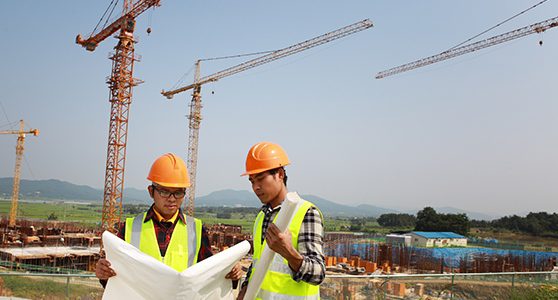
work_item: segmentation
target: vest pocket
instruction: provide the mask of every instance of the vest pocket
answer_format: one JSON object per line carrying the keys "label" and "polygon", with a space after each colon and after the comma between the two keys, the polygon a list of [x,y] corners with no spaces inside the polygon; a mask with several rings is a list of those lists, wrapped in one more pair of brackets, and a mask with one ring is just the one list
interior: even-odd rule
{"label": "vest pocket", "polygon": [[180,272],[186,269],[187,268],[187,264],[188,254],[184,246],[182,245],[178,245],[172,249],[167,249],[167,252],[165,258],[165,263],[177,271]]}

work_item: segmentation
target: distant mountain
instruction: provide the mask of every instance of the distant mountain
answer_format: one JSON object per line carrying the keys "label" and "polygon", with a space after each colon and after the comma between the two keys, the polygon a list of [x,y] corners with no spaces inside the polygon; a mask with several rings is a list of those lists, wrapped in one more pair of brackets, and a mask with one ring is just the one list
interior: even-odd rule
{"label": "distant mountain", "polygon": [[196,200],[196,205],[203,206],[209,206],[217,207],[221,206],[234,207],[260,207],[261,203],[255,194],[251,192],[244,190],[238,190],[226,189],[213,192],[207,195],[198,197]]}
{"label": "distant mountain", "polygon": [[[83,185],[76,185],[68,182],[52,179],[47,180],[20,180],[20,200],[60,200],[102,203],[103,190]],[[313,195],[301,195],[302,198],[312,202],[326,215],[331,216],[360,217],[376,217],[386,213],[399,213],[404,211],[365,204],[354,206],[341,204]],[[195,205],[202,206],[253,207],[260,207],[261,203],[252,191],[227,189],[213,192],[207,195],[198,197]],[[124,193],[124,203],[137,204],[149,204],[153,202],[145,189],[125,188]],[[500,217],[477,212],[467,211],[451,207],[434,207],[438,213],[466,213],[469,219],[484,220],[491,220]],[[13,178],[0,178],[0,197],[10,199],[13,187]],[[405,210],[404,212],[416,215],[418,210]]]}
{"label": "distant mountain", "polygon": [[[301,195],[302,198],[315,204],[325,214],[331,216],[337,216],[360,217],[368,216],[377,217],[384,213],[397,212],[397,211],[369,205],[360,205],[356,207],[336,203],[314,195]],[[211,193],[205,196],[198,197],[196,200],[196,205],[207,206],[220,206],[235,207],[239,206],[250,207],[260,207],[261,203],[257,197],[251,192],[243,190],[232,190],[222,190]]]}
{"label": "distant mountain", "polygon": [[310,195],[301,195],[302,198],[309,201],[313,203],[318,207],[319,207],[323,214],[331,216],[361,217],[378,217],[382,214],[387,213],[398,213],[398,211],[366,204],[362,204],[357,206],[342,205],[316,196]]}
{"label": "distant mountain", "polygon": [[151,204],[152,200],[148,193],[147,188],[147,187],[144,189],[128,188],[124,188],[123,196],[126,203],[141,204]]}
{"label": "distant mountain", "polygon": [[[103,190],[93,188],[86,185],[77,185],[67,182],[54,179],[44,180],[28,180],[22,179],[20,182],[20,199],[25,200],[32,200],[36,199],[45,200],[61,200],[87,202],[97,202],[101,203],[103,198]],[[129,203],[150,203],[150,199],[147,191],[143,191],[131,188],[125,188],[124,193],[125,200]],[[0,197],[5,198],[11,198],[13,187],[13,178],[9,177],[7,178],[0,178]]]}
{"label": "distant mountain", "polygon": [[[35,199],[39,198],[44,199],[74,200],[91,201],[100,201],[102,198],[102,191],[90,187],[85,185],[78,185],[54,179],[44,180],[28,180],[22,179],[20,182],[20,199]],[[13,187],[13,178],[0,178],[0,195],[5,198],[11,198]]]}
{"label": "distant mountain", "polygon": [[[103,191],[84,185],[76,185],[68,182],[52,179],[48,180],[20,180],[20,199],[25,200],[62,200],[71,201],[94,202],[101,203],[102,199]],[[196,198],[196,205],[203,206],[254,207],[260,207],[261,203],[252,191],[227,189],[213,192],[207,195]],[[314,195],[301,195],[301,197],[316,204],[325,215],[334,216],[360,217],[367,216],[377,217],[383,213],[393,212],[397,211],[369,205],[360,205],[356,207],[352,206],[339,204]],[[124,202],[136,204],[150,204],[152,201],[146,190],[142,190],[133,188],[125,188],[124,193]],[[13,185],[13,178],[0,178],[0,197],[10,199]]]}
{"label": "distant mountain", "polygon": [[452,207],[434,207],[434,208],[438,213],[451,214],[465,214],[468,216],[469,220],[492,220],[500,218],[502,216],[492,215],[471,211],[464,210]]}

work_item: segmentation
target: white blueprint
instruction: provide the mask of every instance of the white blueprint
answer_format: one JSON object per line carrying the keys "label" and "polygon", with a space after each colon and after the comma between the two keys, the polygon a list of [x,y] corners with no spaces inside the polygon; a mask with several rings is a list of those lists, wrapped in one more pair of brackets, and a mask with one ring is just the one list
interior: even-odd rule
{"label": "white blueprint", "polygon": [[150,256],[143,253],[136,248],[110,233],[105,231],[102,236],[104,248],[106,255],[117,275],[109,279],[103,295],[103,300],[141,299],[186,299],[190,300],[215,299],[234,299],[231,280],[224,277],[232,268],[250,249],[250,242],[244,241],[234,246],[196,264],[180,273],[162,263]]}

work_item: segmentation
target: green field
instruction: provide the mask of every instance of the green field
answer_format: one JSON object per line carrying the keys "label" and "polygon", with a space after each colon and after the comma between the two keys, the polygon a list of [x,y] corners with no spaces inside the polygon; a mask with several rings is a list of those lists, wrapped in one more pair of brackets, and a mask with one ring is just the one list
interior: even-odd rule
{"label": "green field", "polygon": [[[89,227],[99,227],[102,213],[102,204],[70,203],[45,201],[43,202],[20,202],[18,206],[18,218],[41,220],[53,220],[79,223]],[[253,222],[258,212],[258,208],[235,208],[197,207],[194,215],[208,225],[219,224],[240,225],[245,233],[251,233]],[[530,249],[541,251],[558,251],[558,241],[554,238],[533,236],[529,234],[503,230],[471,228],[469,234],[472,236],[497,238],[503,243],[515,243],[524,245]],[[414,228],[403,228],[383,227],[379,225],[375,218],[326,217],[324,221],[326,232],[357,232],[385,234],[400,231],[412,231]],[[123,206],[123,218],[134,216],[148,209],[149,205],[133,205],[129,204]],[[11,200],[0,200],[0,215],[6,219],[9,215]]]}
{"label": "green field", "polygon": [[66,279],[62,278],[39,278],[31,277],[9,276],[2,276],[0,279],[3,285],[2,295],[12,295],[18,297],[22,297],[30,299],[68,299],[66,296],[68,295],[70,299],[99,299],[102,294],[102,290],[98,282],[93,282],[88,285],[82,284],[74,284],[66,285]]}
{"label": "green field", "polygon": [[[19,202],[18,207],[18,213],[17,217],[23,219],[46,220],[50,219],[58,221],[75,222],[89,226],[99,226],[102,214],[102,205],[98,204],[88,204],[55,202]],[[251,209],[253,212],[231,212],[223,215],[222,211],[231,210],[233,209],[204,208],[196,209],[195,216],[199,218],[206,224],[220,224],[241,225],[244,232],[250,232],[258,209]],[[139,212],[148,210],[149,205],[125,205],[123,211],[123,218],[135,216]],[[4,200],[0,200],[0,216],[8,218],[12,201]]]}
{"label": "green field", "polygon": [[[102,213],[102,208],[101,204],[87,204],[43,201],[45,202],[20,202],[18,205],[18,218],[42,220],[54,220],[80,223],[89,226],[99,226]],[[241,225],[244,233],[252,231],[252,225],[259,208],[223,208],[201,207],[196,209],[195,216],[200,219],[206,224],[219,224]],[[350,218],[334,218],[326,217],[324,222],[326,231],[330,232],[345,231],[353,231],[373,233],[387,233],[395,229],[382,227],[372,218],[362,218],[358,219]],[[123,212],[123,218],[134,216],[138,213],[147,210],[148,205],[124,205]],[[4,217],[8,217],[11,204],[10,200],[0,200],[0,214]],[[402,230],[411,228],[400,228]]]}
{"label": "green field", "polygon": [[[102,205],[79,204],[56,202],[43,202],[18,202],[18,211],[17,218],[47,220],[50,216],[52,221],[53,220],[75,222],[92,225],[100,223],[102,212]],[[11,201],[3,200],[0,203],[0,213],[2,216],[8,218],[11,206]]]}

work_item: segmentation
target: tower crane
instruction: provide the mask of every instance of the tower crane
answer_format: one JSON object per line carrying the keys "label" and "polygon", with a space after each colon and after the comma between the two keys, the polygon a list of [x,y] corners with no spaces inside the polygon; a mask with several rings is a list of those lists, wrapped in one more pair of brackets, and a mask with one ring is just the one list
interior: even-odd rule
{"label": "tower crane", "polygon": [[23,157],[24,149],[24,145],[26,134],[32,134],[35,136],[39,135],[39,129],[32,129],[28,131],[24,131],[24,121],[20,119],[20,126],[19,130],[14,130],[0,131],[0,134],[16,134],[18,135],[16,147],[16,159],[14,173],[14,178],[11,205],[10,213],[9,218],[9,227],[15,227],[16,223],[17,210],[19,193],[20,176],[21,162]]}
{"label": "tower crane", "polygon": [[383,71],[376,74],[376,79],[380,79],[389,76],[415,69],[441,61],[472,52],[495,45],[529,35],[535,33],[540,33],[558,26],[558,17],[556,17],[537,23],[502,34],[473,43],[448,50],[438,54]]}
{"label": "tower crane", "polygon": [[195,78],[192,84],[169,91],[162,91],[161,94],[171,100],[176,94],[189,90],[193,90],[190,104],[189,125],[188,164],[191,186],[187,189],[188,201],[188,206],[187,213],[192,216],[194,212],[194,202],[196,182],[197,158],[198,149],[199,131],[201,120],[201,86],[207,83],[214,82],[223,78],[279,59],[329,42],[369,28],[373,26],[372,22],[368,18],[361,21],[327,33],[311,39],[270,53],[215,73],[206,77],[200,78],[200,59],[196,63]]}
{"label": "tower crane", "polygon": [[160,0],[124,0],[122,15],[118,19],[102,29],[96,34],[92,33],[89,38],[83,39],[81,35],[77,35],[76,43],[93,52],[100,42],[120,30],[117,36],[118,42],[110,56],[112,63],[112,73],[106,80],[110,91],[109,102],[111,103],[107,155],[103,199],[102,228],[113,231],[115,223],[120,220],[122,205],[122,200],[126,154],[127,135],[130,105],[132,100],[132,88],[140,83],[140,80],[133,78],[133,70],[134,62],[140,60],[134,54],[134,44],[138,41],[134,40],[135,18],[148,9],[152,7],[160,6]]}

